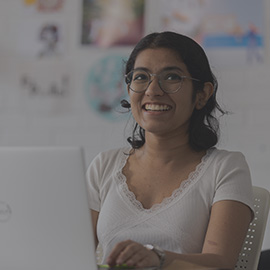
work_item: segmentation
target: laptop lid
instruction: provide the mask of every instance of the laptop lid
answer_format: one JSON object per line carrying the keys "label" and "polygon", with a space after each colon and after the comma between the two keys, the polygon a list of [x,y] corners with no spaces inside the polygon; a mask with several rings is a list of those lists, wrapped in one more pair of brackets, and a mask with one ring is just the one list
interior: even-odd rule
{"label": "laptop lid", "polygon": [[83,152],[80,148],[50,148],[34,147],[30,148],[20,147],[0,148],[0,270],[96,270],[94,239],[87,197]]}

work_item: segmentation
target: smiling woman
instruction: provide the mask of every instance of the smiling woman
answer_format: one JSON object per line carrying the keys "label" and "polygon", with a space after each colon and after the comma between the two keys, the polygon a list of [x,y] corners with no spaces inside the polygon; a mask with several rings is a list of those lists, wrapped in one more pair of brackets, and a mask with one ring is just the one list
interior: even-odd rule
{"label": "smiling woman", "polygon": [[[168,135],[170,130],[173,132],[180,132],[186,136],[188,134],[189,122],[194,109],[198,110],[202,109],[199,104],[206,103],[213,93],[213,86],[208,82],[204,82],[192,77],[181,57],[176,51],[166,48],[148,48],[138,53],[132,71],[128,73],[127,80],[132,112],[136,122],[143,131],[142,134],[144,134],[146,128],[153,124],[153,120],[160,131],[164,130]],[[204,84],[200,89],[193,89],[193,81]],[[163,107],[167,108],[164,112]]]}
{"label": "smiling woman", "polygon": [[139,267],[157,266],[161,267],[171,264],[175,259],[210,267],[225,269],[233,269],[235,264],[253,214],[252,185],[248,166],[242,153],[217,149],[215,146],[218,141],[218,122],[215,116],[216,112],[224,113],[216,102],[217,81],[210,68],[208,60],[202,48],[190,38],[173,32],[150,33],[136,45],[126,64],[125,78],[130,101],[122,100],[122,107],[130,108],[135,122],[133,133],[128,139],[130,146],[119,149],[113,149],[99,154],[91,163],[87,172],[87,180],[89,196],[89,203],[93,219],[93,224],[96,241],[103,249],[102,263],[106,263],[112,266],[122,264]]}
{"label": "smiling woman", "polygon": [[[174,68],[176,73],[177,69],[179,74],[173,73],[179,75],[177,87],[173,84],[173,91],[166,90],[162,85],[165,82],[159,77],[159,83],[160,89],[167,93],[179,92],[185,80],[192,80],[193,88],[192,97],[194,101],[197,94],[202,92],[205,86],[211,83],[214,91],[208,100],[204,99],[200,94],[200,101],[201,108],[194,110],[193,114],[190,120],[189,131],[190,146],[196,150],[204,150],[215,145],[218,140],[219,125],[214,113],[217,112],[224,113],[216,101],[216,94],[218,86],[217,80],[212,72],[207,58],[202,48],[193,40],[185,36],[170,32],[165,32],[161,33],[154,33],[147,36],[139,42],[131,54],[126,65],[126,82],[130,90],[137,92],[134,88],[134,68],[137,57],[141,52],[147,49],[156,49],[156,52],[153,57],[155,58],[160,55],[157,49],[167,49],[175,57],[179,59],[185,67],[190,77],[186,76],[180,75],[181,71],[178,64]],[[145,140],[144,135],[144,129],[137,124],[134,129],[132,137],[128,139],[134,148],[138,148],[142,146]],[[148,82],[144,84],[144,92],[153,80],[151,74],[143,75],[146,81]],[[145,74],[148,72],[142,68],[141,70],[144,70]],[[137,73],[136,68],[135,70],[135,76]]]}

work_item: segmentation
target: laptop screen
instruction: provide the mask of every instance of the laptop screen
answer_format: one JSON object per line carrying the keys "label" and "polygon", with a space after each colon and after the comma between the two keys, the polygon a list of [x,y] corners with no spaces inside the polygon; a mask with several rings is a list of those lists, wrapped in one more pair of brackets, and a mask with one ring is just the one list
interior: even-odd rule
{"label": "laptop screen", "polygon": [[0,149],[0,270],[96,270],[95,250],[93,233],[85,183],[85,173],[83,153],[81,148],[29,147],[5,147]]}

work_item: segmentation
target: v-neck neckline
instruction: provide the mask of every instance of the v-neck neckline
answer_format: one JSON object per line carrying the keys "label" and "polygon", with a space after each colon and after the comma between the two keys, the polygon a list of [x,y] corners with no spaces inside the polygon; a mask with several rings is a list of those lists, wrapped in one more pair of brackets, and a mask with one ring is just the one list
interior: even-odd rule
{"label": "v-neck neckline", "polygon": [[162,202],[154,204],[149,208],[145,208],[141,202],[137,200],[136,196],[129,188],[127,184],[127,180],[125,175],[123,174],[123,170],[127,162],[129,155],[123,153],[122,158],[120,162],[119,170],[117,172],[117,179],[121,193],[124,198],[136,211],[148,213],[152,213],[164,208],[171,204],[178,199],[181,195],[187,191],[189,186],[190,186],[194,183],[199,179],[201,174],[204,170],[206,164],[211,154],[215,149],[214,147],[207,150],[206,154],[201,158],[201,162],[196,166],[195,170],[190,173],[187,179],[182,181],[179,187],[174,190],[170,196],[163,199]]}

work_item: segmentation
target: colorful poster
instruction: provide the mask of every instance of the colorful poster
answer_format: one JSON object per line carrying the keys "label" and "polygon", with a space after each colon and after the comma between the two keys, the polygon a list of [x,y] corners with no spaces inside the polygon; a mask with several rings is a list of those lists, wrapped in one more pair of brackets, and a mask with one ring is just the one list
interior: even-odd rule
{"label": "colorful poster", "polygon": [[232,64],[259,63],[263,62],[264,44],[264,33],[263,20],[264,0],[255,1],[251,0],[175,0],[168,1],[164,0],[159,0],[160,26],[162,30],[172,30],[190,36],[199,42],[215,59],[220,58],[226,63],[230,60]]}
{"label": "colorful poster", "polygon": [[158,8],[160,15],[160,30],[163,31],[169,30],[174,31],[190,36],[199,41],[201,35],[203,31],[202,23],[206,14],[211,0],[169,0],[171,1],[163,0],[159,0],[159,8]]}
{"label": "colorful poster", "polygon": [[85,91],[89,107],[101,116],[111,121],[122,120],[121,113],[128,111],[120,107],[120,103],[122,99],[127,99],[128,97],[126,85],[124,81],[124,67],[123,62],[127,57],[123,55],[117,54],[109,54],[97,60],[92,66],[87,74]]}
{"label": "colorful poster", "polygon": [[144,34],[144,0],[83,0],[82,32],[81,41],[82,45],[87,45],[92,44],[101,47],[110,47],[118,45],[132,45],[138,42]]}
{"label": "colorful poster", "polygon": [[59,11],[63,8],[64,2],[66,0],[23,0],[25,6],[33,6],[35,7],[37,11],[44,12],[55,12]]}
{"label": "colorful poster", "polygon": [[63,6],[63,1],[65,0],[38,0],[37,5],[38,10],[43,12],[47,12],[60,11]]}

